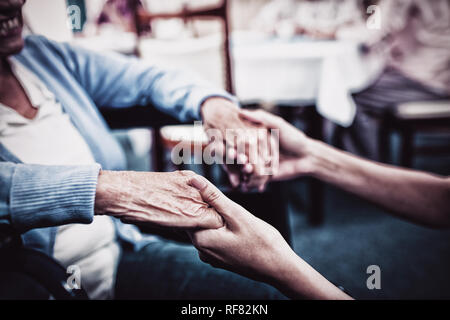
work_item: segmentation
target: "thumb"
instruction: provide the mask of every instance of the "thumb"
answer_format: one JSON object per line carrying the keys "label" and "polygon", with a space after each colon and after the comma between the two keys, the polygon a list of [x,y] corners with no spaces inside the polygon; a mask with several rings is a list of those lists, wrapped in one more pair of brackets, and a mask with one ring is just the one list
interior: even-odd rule
{"label": "thumb", "polygon": [[197,175],[191,178],[189,184],[195,188],[199,190],[203,200],[214,208],[224,219],[228,224],[232,224],[236,222],[236,218],[246,209],[244,209],[225,196],[221,191],[205,178]]}
{"label": "thumb", "polygon": [[267,127],[272,128],[278,128],[279,126],[279,119],[277,116],[273,115],[270,113],[263,110],[249,111],[251,110],[240,110],[239,113],[241,117],[242,118],[252,122],[259,123]]}

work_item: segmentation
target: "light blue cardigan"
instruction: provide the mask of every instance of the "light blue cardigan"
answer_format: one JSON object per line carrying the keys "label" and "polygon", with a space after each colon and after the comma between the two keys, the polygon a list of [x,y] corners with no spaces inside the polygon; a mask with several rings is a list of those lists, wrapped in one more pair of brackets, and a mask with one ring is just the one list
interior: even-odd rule
{"label": "light blue cardigan", "polygon": [[[53,92],[89,146],[97,164],[85,166],[51,166],[22,164],[13,154],[0,144],[0,224],[21,235],[24,245],[52,255],[57,226],[72,223],[92,223],[97,178],[100,168],[111,170],[126,170],[125,157],[120,147],[109,131],[97,108],[103,106],[122,108],[138,105],[151,105],[183,121],[199,119],[199,107],[205,99],[212,96],[220,96],[233,100],[234,98],[223,91],[214,89],[188,74],[176,71],[163,70],[153,65],[145,64],[137,59],[113,54],[100,54],[66,44],[56,43],[40,36],[28,36],[25,40],[25,47],[15,58],[40,78],[49,90]],[[119,239],[137,249],[154,238],[140,235],[135,226],[122,224],[119,220],[114,219]]]}

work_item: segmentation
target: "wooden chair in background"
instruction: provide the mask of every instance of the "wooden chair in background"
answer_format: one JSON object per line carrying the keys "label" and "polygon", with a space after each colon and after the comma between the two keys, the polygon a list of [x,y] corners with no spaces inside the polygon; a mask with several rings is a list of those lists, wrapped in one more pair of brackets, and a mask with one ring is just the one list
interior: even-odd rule
{"label": "wooden chair in background", "polygon": [[439,100],[435,101],[422,101],[403,103],[396,106],[383,115],[378,117],[380,121],[379,144],[381,161],[387,163],[392,162],[391,147],[390,138],[392,133],[397,132],[400,138],[401,143],[399,153],[400,157],[399,161],[399,165],[403,167],[412,168],[415,155],[450,155],[450,150],[447,145],[439,146],[416,146],[415,141],[415,136],[420,133],[434,133],[450,135],[450,101],[446,100]]}
{"label": "wooden chair in background", "polygon": [[[218,4],[194,9],[184,5],[181,11],[176,12],[158,13],[151,13],[144,8],[139,0],[132,0],[132,9],[134,13],[135,21],[135,30],[137,35],[136,50],[136,54],[140,57],[140,41],[151,33],[151,23],[156,20],[177,19],[181,19],[186,23],[190,21],[201,19],[206,20],[216,20],[222,23],[222,33],[223,41],[221,50],[223,59],[225,83],[226,90],[232,94],[234,93],[233,86],[231,56],[229,39],[230,35],[228,9],[228,0],[223,0]],[[172,146],[171,140],[169,137],[171,132],[170,128],[164,128],[165,136],[161,136],[161,127],[153,127],[154,155],[155,170],[161,171],[164,170],[164,155],[167,148],[169,151]],[[210,169],[204,168],[205,172]],[[189,131],[189,128],[184,129]]]}

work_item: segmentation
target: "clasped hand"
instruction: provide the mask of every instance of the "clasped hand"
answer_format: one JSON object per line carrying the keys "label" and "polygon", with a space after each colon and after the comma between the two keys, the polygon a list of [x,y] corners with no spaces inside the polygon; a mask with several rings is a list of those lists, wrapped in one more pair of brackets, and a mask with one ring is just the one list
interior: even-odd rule
{"label": "clasped hand", "polygon": [[[215,151],[226,160],[233,160],[233,164],[228,164],[223,167],[228,174],[232,187],[239,187],[244,191],[256,188],[260,191],[264,190],[268,182],[272,180],[285,180],[300,174],[309,174],[311,169],[311,162],[308,156],[310,141],[302,132],[281,118],[261,110],[254,111],[242,110],[228,100],[217,98],[211,98],[206,101],[202,107],[202,116],[206,133],[210,138]],[[217,130],[221,133],[222,139],[215,141],[211,129]],[[234,131],[239,131],[239,134],[226,134]]]}
{"label": "clasped hand", "polygon": [[106,214],[118,218],[127,223],[144,223],[157,226],[183,228],[218,228],[223,226],[222,217],[204,201],[198,191],[187,183],[197,174],[190,171],[156,172],[108,171],[101,171],[98,180],[95,204],[95,214]]}

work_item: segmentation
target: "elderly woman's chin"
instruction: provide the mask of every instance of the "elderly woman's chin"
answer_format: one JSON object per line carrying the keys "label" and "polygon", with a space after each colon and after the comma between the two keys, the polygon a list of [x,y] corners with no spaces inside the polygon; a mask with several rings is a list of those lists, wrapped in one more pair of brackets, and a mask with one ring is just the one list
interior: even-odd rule
{"label": "elderly woman's chin", "polygon": [[22,34],[23,24],[21,15],[19,10],[19,12],[11,17],[4,19],[0,20],[0,57],[4,58],[5,57],[15,54],[21,51],[24,45]]}
{"label": "elderly woman's chin", "polygon": [[19,53],[22,49],[24,45],[24,42],[22,36],[20,36],[12,39],[8,39],[8,41],[6,41],[0,37],[0,57],[3,58]]}

